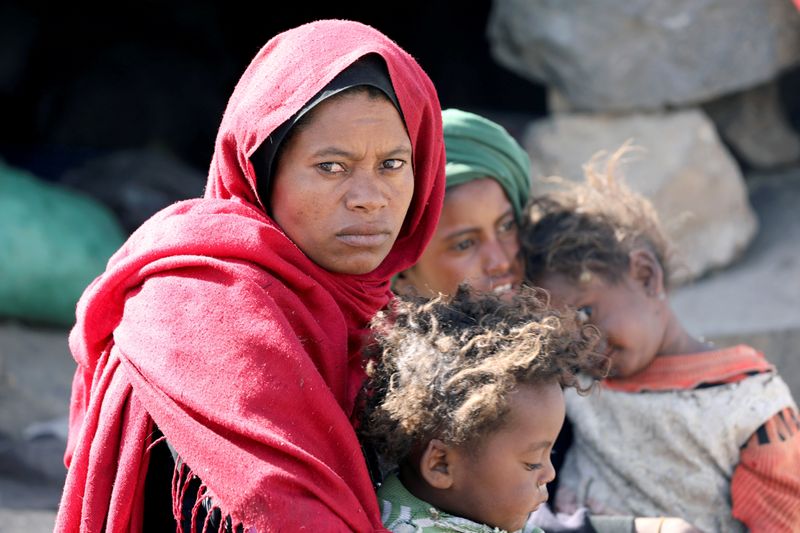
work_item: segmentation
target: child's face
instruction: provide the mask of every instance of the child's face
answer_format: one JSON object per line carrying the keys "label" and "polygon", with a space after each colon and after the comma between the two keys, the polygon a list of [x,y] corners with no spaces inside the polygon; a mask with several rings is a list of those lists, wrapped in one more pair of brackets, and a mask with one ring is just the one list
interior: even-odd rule
{"label": "child's face", "polygon": [[483,440],[478,450],[456,450],[453,459],[453,501],[461,502],[458,509],[447,509],[453,514],[508,531],[516,531],[524,526],[530,514],[548,499],[546,484],[555,478],[555,471],[550,458],[552,447],[564,421],[565,408],[562,389],[556,382],[533,385],[522,385],[509,397],[511,409],[505,424]]}
{"label": "child's face", "polygon": [[665,334],[668,317],[658,299],[648,294],[646,286],[626,274],[618,283],[613,283],[596,274],[592,274],[590,280],[583,282],[575,281],[559,274],[549,274],[538,280],[536,284],[549,291],[554,305],[575,307],[586,321],[598,327],[607,337],[607,354],[611,359],[610,375],[616,377],[628,377],[645,369],[659,352]]}

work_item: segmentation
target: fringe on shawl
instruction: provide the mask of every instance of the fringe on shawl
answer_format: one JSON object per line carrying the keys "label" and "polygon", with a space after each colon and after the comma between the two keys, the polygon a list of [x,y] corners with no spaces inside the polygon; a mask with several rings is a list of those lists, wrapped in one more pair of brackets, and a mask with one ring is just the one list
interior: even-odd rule
{"label": "fringe on shawl", "polygon": [[[257,533],[256,528],[245,528],[241,521],[234,524],[230,515],[225,515],[224,520],[222,510],[219,506],[215,505],[207,487],[198,476],[193,473],[190,467],[183,462],[179,456],[175,456],[175,465],[173,472],[171,489],[172,497],[172,512],[177,524],[177,533],[216,533],[221,531],[225,533]],[[192,500],[191,509],[187,516],[184,512],[186,504]],[[201,511],[206,512],[201,525],[197,523]],[[193,494],[193,484],[197,484],[197,491]]]}

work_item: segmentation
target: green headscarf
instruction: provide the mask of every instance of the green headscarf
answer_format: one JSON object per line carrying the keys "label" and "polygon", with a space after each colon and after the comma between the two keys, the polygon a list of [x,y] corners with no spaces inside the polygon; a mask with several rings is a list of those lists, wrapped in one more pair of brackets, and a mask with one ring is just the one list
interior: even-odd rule
{"label": "green headscarf", "polygon": [[529,157],[525,151],[503,127],[481,116],[458,109],[447,109],[442,112],[444,137],[446,148],[446,184],[447,188],[476,179],[488,177],[495,179],[502,187],[508,196],[518,220],[529,197],[531,167]]}

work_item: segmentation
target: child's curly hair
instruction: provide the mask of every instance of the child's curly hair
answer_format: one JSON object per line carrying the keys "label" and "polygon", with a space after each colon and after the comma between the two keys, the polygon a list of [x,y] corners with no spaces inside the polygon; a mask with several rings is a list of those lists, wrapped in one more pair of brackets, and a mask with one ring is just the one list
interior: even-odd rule
{"label": "child's curly hair", "polygon": [[437,298],[432,300],[411,296],[396,299],[390,310],[379,314],[373,321],[375,360],[368,367],[365,410],[359,430],[361,436],[387,463],[396,464],[435,437],[454,446],[479,444],[480,438],[503,424],[508,412],[508,396],[518,384],[556,381],[562,385],[580,388],[575,375],[579,370],[601,378],[607,372],[608,360],[594,350],[600,335],[593,327],[580,325],[572,314],[562,314],[550,308],[541,291],[526,287],[509,303],[492,294],[476,295],[463,285],[452,299]]}
{"label": "child's curly hair", "polygon": [[653,205],[643,196],[632,191],[616,176],[618,167],[633,148],[627,143],[606,159],[605,169],[598,170],[605,153],[596,154],[584,167],[585,183],[577,183],[557,179],[561,189],[532,199],[527,208],[520,233],[527,278],[534,283],[548,273],[558,273],[576,282],[585,279],[590,273],[598,273],[613,283],[619,282],[629,265],[629,253],[638,247],[645,247],[653,253],[663,269],[665,286],[670,278],[671,249]]}

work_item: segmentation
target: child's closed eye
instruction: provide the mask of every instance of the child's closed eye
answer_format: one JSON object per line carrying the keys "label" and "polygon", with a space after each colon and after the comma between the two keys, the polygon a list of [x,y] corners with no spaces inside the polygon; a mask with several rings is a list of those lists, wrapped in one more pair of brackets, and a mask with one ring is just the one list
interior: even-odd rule
{"label": "child's closed eye", "polygon": [[530,471],[541,469],[544,466],[540,463],[525,463],[525,468]]}

